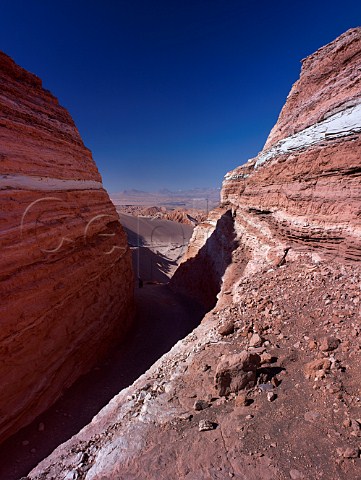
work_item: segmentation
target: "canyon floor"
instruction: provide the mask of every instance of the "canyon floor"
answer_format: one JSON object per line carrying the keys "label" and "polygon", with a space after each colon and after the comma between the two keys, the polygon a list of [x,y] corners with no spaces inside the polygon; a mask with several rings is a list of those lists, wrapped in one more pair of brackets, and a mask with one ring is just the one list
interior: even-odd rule
{"label": "canyon floor", "polygon": [[165,285],[146,285],[142,288],[136,288],[136,297],[137,313],[135,327],[126,340],[107,359],[65,392],[59,401],[50,409],[0,447],[0,480],[17,480],[28,473],[36,464],[48,455],[60,444],[75,434],[85,425],[90,422],[93,416],[121,390],[129,385],[148,369],[160,356],[166,352],[180,339],[187,335],[200,321],[204,312],[199,306],[185,298],[174,293]]}
{"label": "canyon floor", "polygon": [[186,224],[173,221],[152,216],[137,216],[121,213],[118,211],[120,221],[127,234],[129,244],[132,250],[133,265],[133,269],[135,276],[143,281],[163,283],[167,283],[172,276],[186,250],[193,231],[193,226]]}

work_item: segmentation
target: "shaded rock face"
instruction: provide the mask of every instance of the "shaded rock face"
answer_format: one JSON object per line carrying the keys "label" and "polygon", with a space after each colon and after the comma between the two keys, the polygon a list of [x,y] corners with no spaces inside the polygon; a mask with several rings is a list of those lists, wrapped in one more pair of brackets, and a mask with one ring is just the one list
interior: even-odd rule
{"label": "shaded rock face", "polygon": [[131,321],[133,306],[133,283],[130,254],[124,234],[89,150],[85,147],[69,114],[50,93],[42,88],[40,79],[22,69],[4,54],[0,52],[0,163],[1,167],[0,188],[0,236],[1,240],[0,275],[0,375],[2,390],[0,401],[0,439],[3,439],[30,421],[52,404],[62,391],[84,373],[117,341],[123,337]]}
{"label": "shaded rock face", "polygon": [[226,209],[217,209],[211,213],[210,218],[199,227],[195,229],[189,245],[180,265],[176,271],[171,281],[172,288],[195,298],[203,304],[208,311],[214,307],[217,301],[217,295],[221,288],[222,282],[222,278],[227,268],[232,262],[232,253],[237,244],[232,215],[231,211]]}

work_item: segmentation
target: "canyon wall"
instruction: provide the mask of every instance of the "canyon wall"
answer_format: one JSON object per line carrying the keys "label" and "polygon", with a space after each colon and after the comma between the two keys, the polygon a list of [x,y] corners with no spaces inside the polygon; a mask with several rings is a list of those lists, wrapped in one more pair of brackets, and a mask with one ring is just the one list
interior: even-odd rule
{"label": "canyon wall", "polygon": [[[304,251],[311,252],[315,258],[321,257],[334,258],[344,262],[353,262],[361,259],[361,90],[361,28],[356,28],[348,31],[333,42],[303,60],[300,78],[293,86],[277,122],[258,156],[225,175],[221,196],[221,208],[212,213],[212,219],[196,227],[191,243],[173,282],[177,288],[182,288],[202,298],[210,285],[215,304],[215,291],[221,292],[217,298],[224,300],[223,293],[229,292],[231,284],[244,273],[257,271],[267,264],[272,266],[284,261],[284,257]],[[226,235],[226,229],[213,227],[226,211],[232,212],[236,242],[228,243],[226,248],[220,244],[212,246],[208,240],[210,229],[213,237]],[[203,257],[205,249],[209,258],[217,259],[233,251],[227,274],[219,280],[215,289],[212,278],[217,270],[202,260],[198,268],[195,259]]]}
{"label": "canyon wall", "polygon": [[172,278],[170,284],[173,290],[180,292],[196,299],[205,307],[207,311],[214,307],[216,303],[217,295],[221,288],[223,275],[232,262],[232,253],[235,249],[237,245],[236,234],[234,227],[234,220],[230,209],[219,208],[210,212],[208,219],[201,223],[200,227],[196,227],[185,254],[180,264]]}
{"label": "canyon wall", "polygon": [[[82,478],[89,480],[112,478],[178,478],[187,480],[305,478],[356,478],[360,473],[358,432],[347,433],[344,418],[359,418],[359,407],[346,412],[347,405],[356,405],[359,399],[359,280],[361,199],[360,178],[361,171],[360,120],[361,91],[360,74],[361,32],[360,28],[349,31],[304,61],[300,80],[293,87],[278,121],[261,154],[225,176],[222,192],[222,206],[211,213],[209,220],[196,227],[182,263],[172,282],[173,287],[198,297],[209,307],[217,303],[198,328],[175,346],[129,388],[121,392],[77,435],[62,445],[29,474],[31,480]],[[258,386],[253,390],[220,398],[214,387],[214,379],[225,356],[233,361],[237,353],[244,350],[260,354],[263,367],[259,371]],[[306,379],[303,368],[324,362],[335,363],[328,372],[319,369],[317,381]],[[328,352],[318,337],[331,333],[342,343],[339,350]]]}
{"label": "canyon wall", "polygon": [[108,349],[123,337],[131,322],[133,310],[133,282],[130,253],[114,207],[110,201],[90,151],[84,146],[78,131],[70,115],[50,92],[42,88],[41,80],[18,66],[6,54],[0,53],[0,231],[1,245],[0,268],[0,378],[2,390],[0,401],[0,439],[2,440],[30,421],[52,404],[66,387],[91,368]]}
{"label": "canyon wall", "polygon": [[293,86],[276,124],[269,136],[264,148],[257,157],[226,175],[223,185],[222,201],[233,206],[240,223],[251,222],[261,235],[267,233],[269,240],[284,243],[293,250],[309,249],[320,254],[346,261],[356,261],[361,259],[361,191],[360,187],[361,169],[361,77],[360,73],[361,55],[361,28],[350,30],[303,61],[300,78]]}

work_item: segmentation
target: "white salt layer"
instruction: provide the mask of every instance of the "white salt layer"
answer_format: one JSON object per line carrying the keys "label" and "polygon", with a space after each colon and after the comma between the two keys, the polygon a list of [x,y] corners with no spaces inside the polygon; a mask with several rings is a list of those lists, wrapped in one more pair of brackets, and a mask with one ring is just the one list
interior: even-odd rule
{"label": "white salt layer", "polygon": [[268,150],[259,155],[254,168],[257,168],[265,162],[277,156],[306,148],[319,143],[328,139],[332,139],[347,136],[351,134],[361,132],[361,103],[335,114],[324,120],[280,141]]}

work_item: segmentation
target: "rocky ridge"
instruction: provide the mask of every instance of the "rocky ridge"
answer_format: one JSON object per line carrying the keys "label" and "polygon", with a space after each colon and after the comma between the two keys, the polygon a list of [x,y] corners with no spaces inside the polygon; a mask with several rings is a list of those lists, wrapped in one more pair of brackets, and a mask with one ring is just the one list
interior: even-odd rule
{"label": "rocky ridge", "polygon": [[[208,480],[234,478],[241,480],[318,479],[338,479],[361,478],[360,319],[361,274],[360,269],[360,126],[353,115],[361,94],[359,59],[361,51],[361,29],[352,29],[304,61],[300,80],[292,89],[278,122],[259,156],[226,175],[222,191],[222,206],[211,213],[210,218],[195,228],[188,250],[172,282],[173,288],[192,293],[211,309],[197,329],[177,344],[129,388],[121,392],[77,435],[60,447],[29,474],[30,480],[67,479],[100,480],[118,478],[123,480],[164,479]],[[321,123],[336,114],[353,117],[340,132]],[[312,126],[312,142],[305,140]],[[325,137],[318,137],[320,123]],[[294,143],[291,135],[299,135]]]}
{"label": "rocky ridge", "polygon": [[89,151],[84,145],[71,117],[52,94],[43,88],[39,78],[18,66],[6,54],[0,53],[0,169],[0,232],[2,252],[0,259],[1,332],[0,337],[0,374],[2,389],[0,404],[0,439],[2,440],[29,422],[53,403],[61,392],[92,366],[127,330],[131,322],[133,303],[133,283],[130,254],[124,233],[119,223],[116,212],[102,184],[100,175]]}
{"label": "rocky ridge", "polygon": [[183,209],[179,208],[173,209],[168,209],[164,207],[153,206],[149,207],[134,205],[116,205],[117,212],[132,215],[138,217],[146,217],[156,219],[161,219],[173,221],[184,224],[193,226],[207,219],[207,215],[204,211],[195,209]]}

